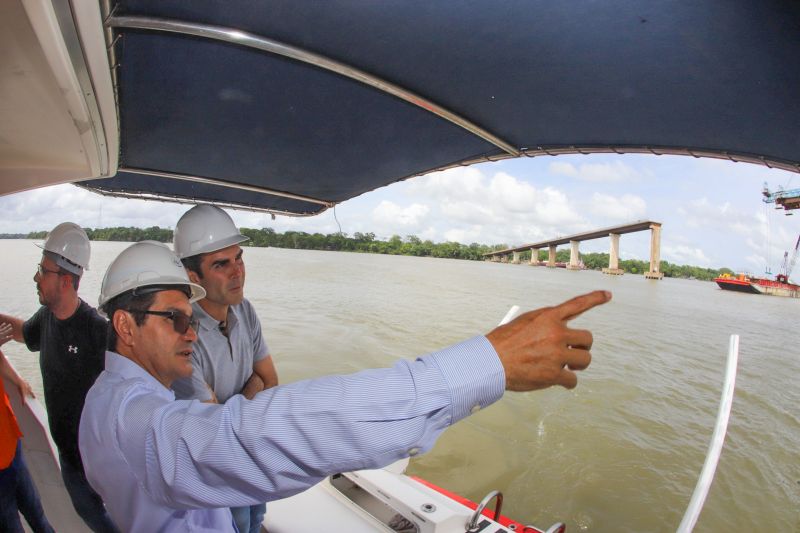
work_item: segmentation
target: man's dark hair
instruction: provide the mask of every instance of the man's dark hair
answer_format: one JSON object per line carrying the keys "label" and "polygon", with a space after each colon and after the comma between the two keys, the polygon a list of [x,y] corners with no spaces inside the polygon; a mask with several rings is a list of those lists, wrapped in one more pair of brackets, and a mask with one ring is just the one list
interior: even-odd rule
{"label": "man's dark hair", "polygon": [[78,268],[82,268],[81,267],[56,253],[44,250],[43,255],[51,259],[55,263],[58,268],[58,275],[65,275],[70,277],[73,288],[77,291],[79,287],[81,276],[67,270],[62,266],[60,264],[60,260],[64,260]]}
{"label": "man's dark hair", "polygon": [[148,315],[143,312],[150,309],[154,302],[158,292],[169,290],[179,290],[185,293],[187,298],[191,298],[192,291],[188,285],[157,285],[141,287],[128,291],[113,298],[102,306],[109,320],[106,345],[108,350],[116,351],[118,338],[113,325],[114,313],[118,310],[127,311],[133,315],[135,323],[140,326],[144,323]]}
{"label": "man's dark hair", "polygon": [[143,294],[135,294],[135,291],[129,291],[115,297],[104,305],[103,308],[109,320],[107,332],[107,349],[111,351],[117,351],[117,344],[118,338],[113,323],[114,313],[118,310],[123,310],[131,312],[137,325],[142,325],[147,318],[148,315],[142,312],[148,310],[152,305],[156,296],[156,292],[147,292]]}
{"label": "man's dark hair", "polygon": [[186,269],[195,273],[201,279],[203,279],[203,274],[201,270],[201,264],[204,254],[200,254],[192,256],[181,259],[182,264]]}
{"label": "man's dark hair", "polygon": [[73,273],[67,271],[63,269],[60,269],[60,274],[70,276],[71,280],[74,290],[78,290],[81,277]]}

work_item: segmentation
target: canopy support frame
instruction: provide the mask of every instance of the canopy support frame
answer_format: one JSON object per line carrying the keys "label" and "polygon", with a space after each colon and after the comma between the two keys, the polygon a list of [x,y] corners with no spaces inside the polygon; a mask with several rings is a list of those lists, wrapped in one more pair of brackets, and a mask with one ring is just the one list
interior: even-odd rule
{"label": "canopy support frame", "polygon": [[146,30],[187,35],[234,44],[270,53],[315,66],[359,82],[396,97],[442,118],[499,148],[511,156],[521,156],[521,151],[509,143],[467,119],[409,90],[349,65],[306,50],[265,37],[232,28],[153,17],[127,16],[112,16],[106,20],[106,25],[113,28]]}

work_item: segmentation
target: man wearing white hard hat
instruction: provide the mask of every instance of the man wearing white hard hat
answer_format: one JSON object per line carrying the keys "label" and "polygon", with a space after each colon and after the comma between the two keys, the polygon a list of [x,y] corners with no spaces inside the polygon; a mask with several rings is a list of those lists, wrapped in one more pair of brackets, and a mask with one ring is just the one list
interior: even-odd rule
{"label": "man wearing white hard hat", "polygon": [[89,265],[90,243],[85,231],[73,222],[63,222],[51,230],[43,244],[38,246],[44,250],[34,278],[41,307],[28,321],[0,314],[0,321],[12,324],[14,340],[25,343],[31,351],[39,351],[45,402],[51,434],[58,448],[63,481],[76,512],[92,530],[98,532],[114,532],[118,531],[109,517],[102,500],[87,482],[78,446],[78,427],[86,393],[102,370],[106,343],[107,323],[97,312],[77,295],[82,275]]}
{"label": "man wearing white hard hat", "polygon": [[222,405],[175,399],[171,384],[192,374],[192,349],[198,325],[191,303],[205,297],[203,288],[191,282],[176,256],[163,244],[147,241],[131,245],[110,265],[102,283],[99,307],[109,318],[111,326],[105,369],[88,393],[80,425],[80,448],[86,460],[87,477],[106,501],[110,514],[123,530],[133,532],[236,531],[229,508],[285,498],[302,491],[337,472],[381,467],[430,449],[446,427],[496,402],[505,390],[526,391],[557,385],[574,388],[578,381],[574,371],[585,369],[591,361],[592,332],[567,328],[567,321],[610,299],[610,293],[598,291],[574,298],[560,305],[523,314],[508,325],[415,360],[400,360],[392,367],[343,376],[330,376],[273,387],[257,394],[251,401],[237,394]]}
{"label": "man wearing white hard hat", "polygon": [[[260,321],[253,306],[243,295],[246,275],[241,244],[249,239],[240,233],[230,216],[220,208],[205,203],[193,207],[181,216],[174,230],[174,251],[185,267],[190,280],[206,289],[206,297],[193,304],[194,315],[199,319],[198,337],[192,354],[193,374],[188,378],[176,380],[172,387],[178,399],[194,399],[223,403],[236,394],[242,394],[249,399],[262,390],[278,384],[277,374],[262,332]],[[231,509],[240,533],[258,533],[266,511],[264,503]]]}

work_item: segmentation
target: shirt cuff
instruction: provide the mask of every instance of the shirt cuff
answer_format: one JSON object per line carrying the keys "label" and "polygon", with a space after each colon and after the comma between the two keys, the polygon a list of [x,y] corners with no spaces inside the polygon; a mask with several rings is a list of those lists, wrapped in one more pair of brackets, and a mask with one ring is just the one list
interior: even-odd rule
{"label": "shirt cuff", "polygon": [[505,373],[496,351],[485,336],[478,336],[432,354],[431,358],[439,368],[449,388],[452,398],[452,424],[492,404],[502,397],[505,387]]}

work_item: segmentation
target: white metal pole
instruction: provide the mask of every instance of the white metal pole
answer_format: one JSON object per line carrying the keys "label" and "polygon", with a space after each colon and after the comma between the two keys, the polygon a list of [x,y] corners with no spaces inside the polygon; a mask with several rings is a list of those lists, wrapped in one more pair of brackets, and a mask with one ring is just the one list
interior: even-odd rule
{"label": "white metal pole", "polygon": [[716,423],[703,468],[686,512],[677,530],[678,533],[690,533],[695,526],[709,491],[721,453],[726,434],[734,393],[736,372],[738,359],[739,335],[731,335],[730,339],[725,378]]}
{"label": "white metal pole", "polygon": [[515,318],[520,309],[518,305],[513,305],[498,325],[501,326],[506,324]]}

